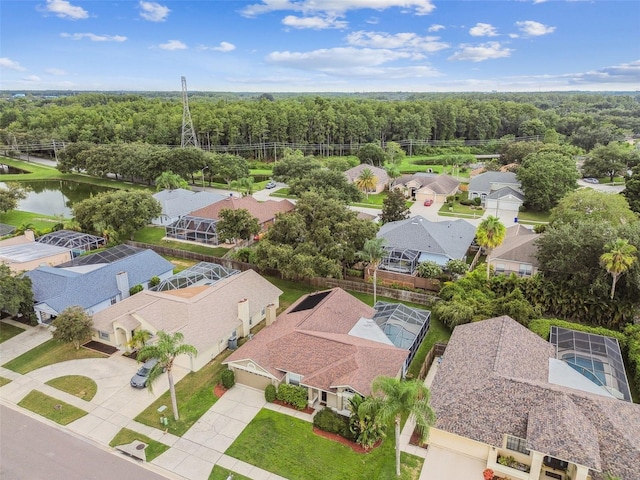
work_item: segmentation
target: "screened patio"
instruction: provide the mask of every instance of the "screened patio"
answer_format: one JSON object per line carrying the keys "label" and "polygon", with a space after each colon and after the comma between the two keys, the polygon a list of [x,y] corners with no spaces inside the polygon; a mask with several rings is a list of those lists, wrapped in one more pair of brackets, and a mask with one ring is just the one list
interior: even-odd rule
{"label": "screened patio", "polygon": [[415,250],[396,248],[385,248],[385,253],[379,265],[379,269],[393,272],[412,275],[414,272],[419,262],[420,252]]}
{"label": "screened patio", "polygon": [[216,226],[217,220],[208,218],[189,216],[181,217],[166,227],[166,236],[174,239],[192,241],[205,244],[214,245],[219,245],[218,236]]}
{"label": "screened patio", "polygon": [[204,285],[212,285],[223,279],[241,272],[238,270],[225,268],[224,266],[213,263],[201,262],[174,275],[163,281],[156,286],[149,289],[155,291],[162,291],[173,290],[195,286]]}
{"label": "screened patio", "polygon": [[84,233],[68,230],[59,230],[44,235],[36,240],[37,242],[45,244],[57,246],[70,249],[73,252],[74,256],[102,247],[106,244],[106,239],[104,238]]}

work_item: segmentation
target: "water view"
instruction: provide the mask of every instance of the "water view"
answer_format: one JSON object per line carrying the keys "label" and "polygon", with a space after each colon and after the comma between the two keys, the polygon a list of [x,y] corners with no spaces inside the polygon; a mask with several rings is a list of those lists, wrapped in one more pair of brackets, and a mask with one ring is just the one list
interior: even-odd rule
{"label": "water view", "polygon": [[[23,185],[28,186],[31,190],[26,198],[18,203],[17,210],[27,211],[47,215],[61,215],[66,218],[73,217],[71,208],[73,204],[83,200],[95,194],[110,190],[109,188],[94,185],[63,180],[57,180],[53,181],[42,181],[18,182]],[[5,187],[4,183],[0,182],[0,188]]]}

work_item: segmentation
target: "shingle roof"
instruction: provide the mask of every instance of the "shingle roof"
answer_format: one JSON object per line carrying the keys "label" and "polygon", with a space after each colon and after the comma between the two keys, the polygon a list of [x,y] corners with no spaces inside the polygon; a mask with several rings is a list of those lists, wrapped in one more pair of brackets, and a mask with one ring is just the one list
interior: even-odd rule
{"label": "shingle roof", "polygon": [[303,375],[302,384],[329,391],[334,390],[336,386],[347,386],[364,395],[369,395],[372,380],[378,375],[395,376],[399,373],[409,352],[384,343],[349,335],[349,331],[362,318],[372,318],[375,310],[339,288],[330,291],[315,308],[293,312],[308,296],[302,298],[282,313],[272,325],[263,329],[251,341],[246,343],[227,358],[226,363],[248,359],[271,373],[275,378],[282,379],[287,371]]}
{"label": "shingle roof", "polygon": [[142,318],[157,330],[163,330],[170,333],[180,330],[184,335],[186,342],[193,345],[201,351],[209,348],[239,326],[241,322],[238,318],[238,302],[247,299],[249,303],[249,315],[255,315],[281,295],[282,291],[251,269],[224,279],[212,286],[200,286],[164,292],[142,291],[92,316],[95,330],[112,331],[114,321],[125,322],[129,319]]}
{"label": "shingle roof", "polygon": [[66,253],[70,254],[70,249],[36,242],[32,242],[22,244],[0,247],[0,259],[6,260],[10,263],[22,263],[45,258],[52,256]]}
{"label": "shingle roof", "polygon": [[259,202],[254,198],[249,195],[244,197],[227,197],[223,200],[194,211],[189,214],[193,216],[219,220],[219,215],[221,210],[226,209],[236,210],[241,209],[246,209],[253,217],[257,218],[259,224],[263,224],[274,219],[278,213],[282,213],[292,211],[295,207],[293,203],[287,200],[278,201],[270,200],[263,202]]}
{"label": "shingle roof", "polygon": [[514,189],[507,186],[491,192],[486,198],[493,199],[502,199],[506,197],[511,196],[516,197],[519,201],[524,201],[524,195]]}
{"label": "shingle roof", "polygon": [[377,180],[377,184],[386,184],[389,180],[388,174],[384,169],[374,166],[366,164],[360,164],[344,172],[346,176],[350,182],[354,182],[360,175],[364,169],[368,169],[372,171]]}
{"label": "shingle roof", "polygon": [[472,178],[469,183],[469,192],[486,192],[487,194],[492,191],[492,184],[496,183],[507,184],[512,184],[519,187],[520,183],[517,179],[515,173],[511,172],[503,172],[489,171],[480,174]]}
{"label": "shingle roof", "polygon": [[129,285],[133,286],[147,282],[152,276],[159,276],[173,269],[173,264],[151,250],[140,249],[139,253],[110,264],[98,267],[85,273],[66,268],[40,267],[26,274],[31,278],[35,303],[45,303],[59,313],[70,305],[78,305],[86,309],[117,296],[119,292],[116,281],[116,274],[125,271],[128,275]]}
{"label": "shingle roof", "polygon": [[536,243],[540,236],[531,230],[519,224],[507,228],[505,239],[501,245],[493,249],[490,255],[490,261],[500,259],[530,264],[534,266],[538,266],[537,253],[537,247]]}
{"label": "shingle roof", "polygon": [[420,189],[425,188],[439,194],[452,194],[458,189],[460,182],[450,175],[442,174],[433,174],[421,172],[410,175],[403,175],[394,182],[394,187],[406,184],[413,181],[420,185]]}
{"label": "shingle roof", "polygon": [[162,213],[170,218],[175,218],[227,198],[225,196],[205,191],[196,192],[184,189],[176,189],[172,190],[163,190],[152,195],[162,205]]}
{"label": "shingle roof", "polygon": [[637,460],[640,456],[640,406],[608,397],[549,383],[549,358],[555,358],[554,347],[510,318],[505,316],[456,327],[453,333],[433,383],[431,402],[437,416],[435,427],[459,435],[498,447],[502,445],[504,433],[526,439],[531,449],[596,470],[612,472],[627,480],[638,479]]}
{"label": "shingle roof", "polygon": [[416,216],[405,220],[384,224],[380,229],[377,236],[385,239],[387,248],[409,249],[424,252],[445,255],[452,259],[459,259],[464,257],[475,236],[475,227],[470,223],[461,219],[449,221],[432,222],[421,216]]}

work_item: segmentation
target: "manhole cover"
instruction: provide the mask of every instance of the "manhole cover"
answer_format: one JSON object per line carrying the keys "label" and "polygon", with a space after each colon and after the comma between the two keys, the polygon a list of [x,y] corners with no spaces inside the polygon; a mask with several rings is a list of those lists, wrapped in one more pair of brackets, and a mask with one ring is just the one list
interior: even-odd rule
{"label": "manhole cover", "polygon": [[145,447],[145,445],[143,444],[138,444],[136,447],[137,450],[143,450]]}

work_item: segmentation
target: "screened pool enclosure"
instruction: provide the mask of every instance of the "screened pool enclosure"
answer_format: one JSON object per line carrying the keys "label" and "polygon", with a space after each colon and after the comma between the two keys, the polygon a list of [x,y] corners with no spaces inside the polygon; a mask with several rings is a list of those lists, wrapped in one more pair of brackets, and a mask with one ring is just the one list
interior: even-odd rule
{"label": "screened pool enclosure", "polygon": [[180,240],[192,241],[205,244],[214,245],[218,245],[219,241],[216,226],[217,220],[208,218],[189,216],[181,217],[166,227],[166,237],[173,238]]}
{"label": "screened pool enclosure", "polygon": [[225,278],[240,273],[239,270],[225,268],[224,266],[213,263],[201,262],[174,275],[163,281],[156,286],[150,289],[154,291],[162,291],[173,290],[195,286],[204,285],[212,285]]}
{"label": "screened pool enclosure", "polygon": [[397,273],[407,274],[412,275],[414,272],[419,262],[420,252],[412,249],[390,248],[385,248],[385,253],[379,265],[379,269]]}

